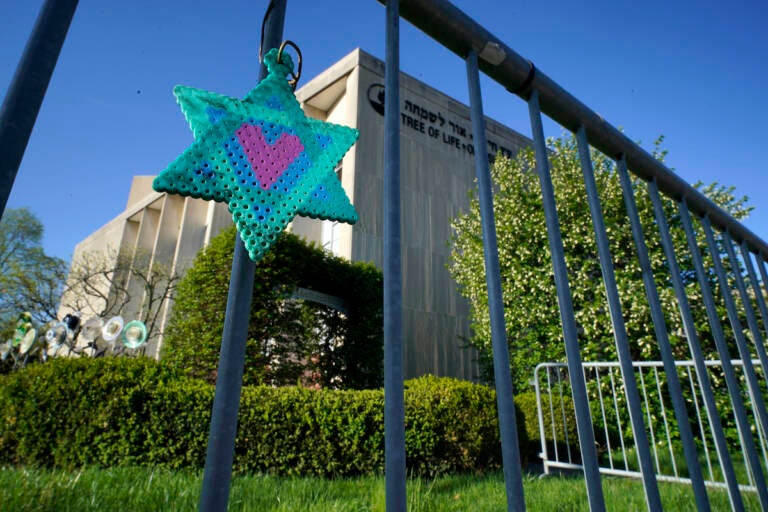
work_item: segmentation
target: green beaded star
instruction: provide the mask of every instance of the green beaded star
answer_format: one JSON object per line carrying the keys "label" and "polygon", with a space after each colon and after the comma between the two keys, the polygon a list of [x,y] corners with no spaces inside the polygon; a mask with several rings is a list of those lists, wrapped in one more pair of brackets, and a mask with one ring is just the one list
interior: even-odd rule
{"label": "green beaded star", "polygon": [[277,62],[277,49],[272,49],[263,58],[269,74],[242,100],[179,85],[174,92],[197,140],[152,182],[154,190],[228,203],[230,211],[251,258],[257,262],[296,214],[353,223],[359,218],[334,172],[335,166],[359,136],[357,130],[308,118],[303,113],[286,79],[292,68],[290,57],[284,53]]}

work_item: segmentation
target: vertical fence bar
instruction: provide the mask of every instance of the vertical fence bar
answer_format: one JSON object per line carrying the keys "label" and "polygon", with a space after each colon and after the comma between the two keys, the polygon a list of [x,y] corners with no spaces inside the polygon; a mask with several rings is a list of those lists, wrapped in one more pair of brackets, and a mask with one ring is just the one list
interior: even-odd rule
{"label": "vertical fence bar", "polygon": [[[692,399],[696,413],[699,431],[701,436],[702,444],[708,471],[708,476],[710,480],[714,480],[714,475],[712,467],[711,458],[709,451],[709,447],[706,436],[707,436],[706,430],[702,420],[701,409],[699,402],[698,394],[696,390],[696,385],[693,379],[690,366],[686,366],[686,371],[691,391]],[[711,426],[713,419],[708,415],[708,420]]]}
{"label": "vertical fence bar", "polygon": [[611,456],[612,452],[610,437],[608,429],[608,423],[602,391],[602,386],[599,368],[600,367],[594,366],[595,378],[597,385],[598,396],[600,405],[603,428],[603,432],[606,440],[606,448],[608,455],[609,468],[614,469],[613,457]]}
{"label": "vertical fence bar", "polygon": [[630,469],[627,457],[627,451],[623,433],[624,431],[621,420],[621,417],[619,407],[619,400],[620,396],[616,389],[614,374],[614,368],[612,365],[609,369],[609,374],[611,386],[611,397],[614,408],[614,412],[616,415],[616,423],[618,427],[619,438],[624,465],[624,470],[629,471]]}
{"label": "vertical fence bar", "polygon": [[560,405],[560,415],[562,422],[564,436],[566,447],[566,452],[568,463],[573,463],[572,450],[567,425],[567,417],[565,409],[565,400],[563,390],[562,368],[558,366],[557,369],[557,382]]}
{"label": "vertical fence bar", "polygon": [[757,422],[757,429],[758,443],[760,446],[763,457],[763,462],[768,469],[768,451],[766,451],[766,433],[762,431],[762,429]]}
{"label": "vertical fence bar", "polygon": [[550,171],[538,97],[538,93],[534,90],[528,100],[529,113],[533,136],[536,159],[551,255],[566,352],[567,361],[572,388],[577,426],[590,508],[592,511],[605,510],[605,504],[600,479],[597,456],[588,401],[585,378],[579,349],[577,332],[564,252]]}
{"label": "vertical fence bar", "polygon": [[[762,256],[758,255],[756,263],[760,273],[762,285],[763,286],[757,285],[758,292],[762,298],[763,295],[763,289],[768,286],[768,273],[766,273],[765,264],[765,260],[763,260]],[[767,333],[768,331],[768,320],[766,320],[766,324],[765,327]],[[763,370],[768,371],[768,368]]]}
{"label": "vertical fence bar", "polygon": [[643,396],[643,402],[645,406],[645,415],[647,422],[651,439],[651,445],[656,465],[656,470],[658,474],[661,474],[661,470],[655,436],[654,426],[651,415],[651,408],[650,401],[648,397],[647,389],[642,366],[638,371],[640,382],[640,386]]}
{"label": "vertical fence bar", "polygon": [[[722,263],[718,247],[708,217],[703,217],[702,222],[710,254],[713,259],[713,264],[719,281],[722,294],[724,298],[729,319],[740,356],[742,360],[747,384],[748,393],[752,406],[756,408],[757,418],[764,430],[768,430],[768,414],[761,396],[761,392],[752,361],[752,355],[746,342],[742,326],[725,270]],[[729,257],[735,265],[735,271],[738,287],[738,264],[734,262],[732,257],[733,249],[728,251],[730,240],[726,235],[722,239]],[[745,436],[751,436],[751,429],[745,430]]]}
{"label": "vertical fence bar", "polygon": [[[679,378],[677,372],[657,287],[654,278],[647,247],[635,200],[633,188],[624,157],[616,162],[626,208],[630,222],[651,315],[657,342],[668,379],[667,385],[678,425],[683,448],[699,510],[708,510],[710,506],[698,458],[698,454],[692,432]],[[678,278],[672,282],[677,294],[685,294],[679,278],[674,250],[671,244],[665,218],[658,221],[664,249],[672,275]],[[698,353],[701,369],[706,371],[702,354],[699,349]],[[691,347],[692,356],[696,359],[695,348]]]}
{"label": "vertical fence bar", "polygon": [[[759,280],[758,280],[746,240],[741,242],[740,248],[756,300],[760,313],[763,324],[763,332],[768,333],[768,313]],[[766,450],[766,443],[768,443],[768,433],[760,429],[759,435],[759,439],[764,461],[768,468],[768,453]],[[764,381],[766,376],[766,367],[761,359],[762,381]],[[764,343],[765,337],[759,346],[764,347]],[[759,265],[759,255],[757,260]]]}
{"label": "vertical fence bar", "polygon": [[79,0],[47,0],[41,9],[0,109],[0,217],[2,217],[21,162],[53,72]]}
{"label": "vertical fence bar", "polygon": [[544,423],[542,399],[539,373],[542,367],[548,372],[547,367],[540,364],[534,369],[534,378],[533,382],[538,406],[537,411],[538,420],[540,435],[541,453],[540,455],[543,461],[543,470],[545,475],[549,475],[549,469],[548,460],[549,462],[548,450],[546,442],[546,433]]}
{"label": "vertical fence bar", "polygon": [[[677,470],[675,456],[671,440],[668,418],[666,411],[666,407],[664,403],[663,396],[660,384],[660,379],[658,373],[658,367],[653,368],[659,398],[663,421],[665,429],[665,433],[672,464],[675,476],[679,476]],[[698,460],[695,458],[696,464],[698,464]],[[700,511],[701,507],[699,507]]]}
{"label": "vertical fence bar", "polygon": [[755,270],[746,241],[742,241],[740,245],[740,249],[748,274],[760,313],[763,324],[764,332],[768,333],[768,311]]}
{"label": "vertical fence bar", "polygon": [[[743,505],[732,463],[717,409],[711,383],[690,307],[682,278],[682,273],[679,267],[666,216],[656,183],[653,179],[648,185],[648,193],[652,202],[661,242],[665,255],[677,301],[688,345],[696,370],[708,416],[713,430],[717,452],[720,458],[728,489],[730,501],[734,510],[743,510]],[[626,166],[621,166],[619,172],[625,175],[625,179],[629,180]],[[689,433],[690,422],[685,422],[685,426],[680,422],[681,436],[684,426]],[[686,459],[691,470],[691,461],[687,458],[692,455],[686,454]],[[696,460],[696,467],[701,477],[700,466]],[[693,252],[694,248],[688,247]]]}
{"label": "vertical fence bar", "polygon": [[[768,356],[765,349],[763,336],[757,322],[752,303],[747,291],[730,235],[724,231],[722,235],[722,240],[731,261],[731,265],[737,288],[743,304],[748,324],[762,368],[768,368]],[[758,410],[767,421],[761,425],[765,429],[768,425],[768,414],[763,396],[758,386],[756,397]],[[745,266],[749,267],[749,253],[746,253]]]}
{"label": "vertical fence bar", "polygon": [[[245,352],[253,291],[255,267],[238,233],[235,245],[222,340],[203,479],[199,505],[201,511],[217,512],[227,509],[238,420],[238,415],[244,368]],[[267,49],[279,47],[282,37],[287,0],[274,0],[265,28],[263,45]],[[258,80],[266,77],[266,68],[262,64]]]}
{"label": "vertical fence bar", "polygon": [[[768,357],[765,350],[764,340],[757,322],[753,307],[745,285],[738,259],[737,259],[731,238],[727,232],[723,232],[722,241],[725,246],[727,255],[731,261],[731,266],[736,284],[744,309],[747,321],[762,369],[768,368]],[[756,386],[752,404],[753,412],[760,420],[757,424],[757,434],[759,443],[765,456],[763,441],[763,433],[767,432],[768,416],[764,397],[754,365],[750,360],[749,364],[754,372]],[[749,264],[748,255],[744,265]]]}
{"label": "vertical fence bar", "polygon": [[386,512],[405,512],[406,505],[405,423],[402,342],[402,278],[401,245],[400,183],[399,80],[399,1],[387,1],[386,10],[385,115],[384,152],[384,335],[385,421],[385,476]]}
{"label": "vertical fence bar", "polygon": [[[762,483],[763,490],[757,489],[763,512],[768,511],[768,492],[765,488],[765,482],[754,442],[751,436],[740,388],[731,359],[709,281],[707,277],[709,274],[704,267],[702,257],[699,251],[698,242],[691,220],[686,201],[682,200],[679,204],[680,219],[685,231],[694,268],[701,290],[711,330],[722,366],[741,441],[742,451],[747,459],[749,467],[758,466],[752,472]],[[744,510],[743,502],[739,493],[732,463],[720,422],[715,420],[719,417],[713,398],[708,394],[704,394],[705,405],[711,418],[717,453],[728,485],[732,508],[736,510]],[[686,327],[690,321],[691,333],[696,335],[689,307],[684,308],[687,312]],[[700,382],[709,381],[708,372],[700,372],[697,364],[697,371]],[[658,196],[658,189],[654,186],[648,188]],[[706,391],[709,387],[702,385],[702,390]],[[730,491],[736,485],[736,491]],[[714,413],[709,413],[711,407]]]}
{"label": "vertical fence bar", "polygon": [[495,222],[493,206],[493,199],[481,95],[477,54],[472,49],[466,58],[467,74],[470,102],[470,108],[475,154],[475,165],[478,182],[479,201],[484,247],[484,257],[491,331],[494,371],[502,452],[503,470],[505,477],[508,510],[525,510],[518,438],[514,407],[508,344],[507,343]]}
{"label": "vertical fence bar", "polygon": [[645,491],[647,505],[650,510],[661,510],[661,500],[652,463],[646,428],[644,423],[640,398],[631,358],[628,338],[622,312],[610,249],[590,156],[590,151],[584,127],[580,126],[576,133],[580,159],[598,251],[604,284],[608,300],[609,313],[611,317],[615,340],[629,407],[630,420],[633,428],[636,448]]}
{"label": "vertical fence bar", "polygon": [[548,401],[550,417],[550,424],[552,435],[553,448],[556,461],[560,461],[557,438],[556,427],[554,420],[555,416],[554,411],[551,376],[553,369],[552,365],[547,368],[547,381]]}

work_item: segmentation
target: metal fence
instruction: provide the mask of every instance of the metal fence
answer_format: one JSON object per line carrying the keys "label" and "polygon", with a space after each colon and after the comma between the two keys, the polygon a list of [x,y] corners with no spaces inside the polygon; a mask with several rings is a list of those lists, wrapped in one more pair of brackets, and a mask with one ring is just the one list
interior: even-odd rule
{"label": "metal fence", "polygon": [[[483,234],[504,473],[509,510],[525,510],[509,367],[496,237],[479,78],[480,70],[497,82],[527,103],[541,189],[567,362],[568,390],[572,398],[576,432],[590,510],[605,510],[595,426],[581,351],[542,122],[542,112],[576,136],[618,359],[618,370],[611,373],[626,398],[621,415],[624,430],[632,433],[632,444],[649,511],[662,509],[654,457],[655,438],[651,439],[642,394],[646,386],[638,385],[610,248],[590,155],[591,147],[614,160],[623,192],[664,374],[665,416],[675,418],[681,447],[698,510],[711,509],[697,443],[667,326],[668,314],[678,315],[683,325],[687,355],[697,376],[700,405],[710,421],[711,438],[733,510],[744,510],[740,484],[721,417],[730,416],[741,435],[745,464],[763,511],[768,511],[768,494],[760,450],[752,433],[750,419],[755,420],[758,432],[768,432],[768,416],[753,358],[768,367],[763,335],[768,322],[763,286],[766,281],[767,244],[607,122],[471,18],[445,0],[404,0],[387,2],[385,150],[385,416],[387,510],[405,510],[405,459],[403,446],[400,295],[399,140],[398,111],[399,17],[405,18],[466,62]],[[648,230],[656,230],[666,257],[668,272],[661,285],[675,292],[677,312],[663,311],[637,206],[637,193],[652,201],[655,217]],[[695,292],[704,304],[709,324],[706,329],[722,362],[723,386],[731,402],[723,404],[710,376],[688,294],[698,282]],[[676,204],[675,221],[688,243],[687,251],[676,252],[662,194]],[[726,309],[730,332],[726,334],[718,307]],[[743,370],[735,371],[731,358],[743,360]],[[691,267],[686,276],[680,271],[680,260]],[[646,184],[636,188],[636,179]]]}
{"label": "metal fence", "polygon": [[[764,337],[768,316],[764,295],[768,245],[535,67],[446,0],[404,0],[386,2],[386,85],[384,163],[384,196],[385,458],[387,511],[406,510],[402,342],[399,146],[399,22],[401,16],[466,61],[483,233],[502,452],[508,510],[525,510],[502,302],[500,276],[479,77],[481,71],[528,104],[567,360],[568,391],[572,398],[576,433],[590,510],[605,510],[600,473],[599,433],[590,410],[590,392],[584,370],[541,117],[543,113],[576,135],[620,368],[609,373],[626,398],[616,415],[628,435],[632,443],[649,510],[663,508],[657,484],[656,441],[643,405],[645,385],[637,380],[613,266],[590,157],[590,146],[615,160],[624,195],[666,381],[658,386],[665,418],[675,417],[688,474],[699,510],[710,510],[701,457],[716,455],[733,510],[744,510],[739,479],[722,418],[730,418],[740,434],[740,454],[763,511],[768,512],[764,435],[768,430],[768,412],[756,367],[768,368]],[[0,163],[0,208],[2,212],[77,0],[47,0],[0,113]],[[242,321],[227,321],[221,359],[232,362],[218,371],[223,383],[217,387],[217,399],[211,426],[212,437],[201,496],[201,510],[223,510],[227,504],[246,326]],[[673,353],[657,284],[652,273],[643,229],[636,206],[636,190],[629,172],[646,183],[655,214],[653,223],[665,252],[669,274],[663,285],[674,290],[691,363],[697,377],[698,404],[709,420],[712,451],[700,449],[694,437],[700,412],[691,417]],[[707,329],[722,365],[722,386],[711,379],[687,293],[695,283],[709,320]],[[247,311],[253,272],[241,243],[237,245],[227,318],[238,317],[236,309]],[[271,0],[265,16],[264,46],[276,47],[281,38],[286,0]],[[689,248],[681,254],[675,251],[661,194],[673,199]],[[685,281],[677,261],[692,265],[695,281]],[[730,328],[727,336],[717,305],[725,310]],[[737,369],[730,359],[737,354],[744,364]]]}
{"label": "metal fence", "polygon": [[[633,432],[627,428],[627,405],[618,362],[585,362],[583,365],[597,446],[599,469],[602,474],[640,478]],[[553,469],[581,470],[582,466],[574,420],[569,377],[566,363],[541,363],[535,368],[533,382],[537,400],[537,416],[544,474],[550,474]],[[643,414],[648,430],[656,479],[669,482],[692,483],[679,438],[679,428],[666,387],[667,378],[662,361],[633,362],[634,377],[640,389]],[[727,488],[723,469],[714,441],[713,419],[707,415],[704,405],[703,389],[693,361],[676,361],[676,367],[705,479],[707,487]],[[747,409],[751,432],[743,433],[725,416],[714,420],[729,425],[727,443],[740,491],[757,492],[745,453],[743,435],[754,435],[758,443],[763,464],[768,467],[768,440],[759,423],[755,403],[749,402]],[[716,360],[709,360],[705,362],[710,382],[720,380],[723,364]],[[740,360],[731,360],[738,382],[744,382],[744,363]],[[715,389],[718,403],[728,403],[727,390]],[[753,360],[752,364],[758,372],[761,380],[765,379],[759,360]]]}

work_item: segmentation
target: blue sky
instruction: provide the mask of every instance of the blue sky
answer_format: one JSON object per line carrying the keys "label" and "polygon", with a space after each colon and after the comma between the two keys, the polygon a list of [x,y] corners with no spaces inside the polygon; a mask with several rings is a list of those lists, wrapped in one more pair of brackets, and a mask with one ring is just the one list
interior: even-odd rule
{"label": "blue sky", "polygon": [[[748,195],[756,208],[746,225],[764,239],[768,239],[768,200],[763,117],[768,113],[766,57],[768,50],[768,1],[605,1],[463,0],[454,3],[591,108],[649,150],[658,135],[666,135],[667,163],[687,181],[717,182],[735,186],[738,193]],[[44,245],[49,253],[69,260],[75,244],[123,210],[132,175],[158,173],[192,142],[192,136],[172,96],[173,85],[183,84],[241,97],[256,84],[260,24],[267,0],[213,0],[105,2],[81,0],[7,206],[30,208],[46,225]],[[289,0],[285,36],[300,45],[304,58],[303,83],[357,47],[383,58],[384,42],[384,8],[374,0],[315,1]],[[465,63],[403,21],[401,58],[402,70],[467,103]],[[42,2],[38,0],[0,2],[0,95],[4,96]],[[485,78],[482,83],[485,114],[527,135],[530,131],[525,104]],[[563,129],[549,122],[546,135],[559,136]]]}

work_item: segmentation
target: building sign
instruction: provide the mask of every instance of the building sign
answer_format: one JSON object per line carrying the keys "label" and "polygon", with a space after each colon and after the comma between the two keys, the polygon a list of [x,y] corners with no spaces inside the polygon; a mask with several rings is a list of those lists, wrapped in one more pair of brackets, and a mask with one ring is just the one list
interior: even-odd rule
{"label": "building sign", "polygon": [[367,93],[368,99],[371,106],[379,115],[384,115],[385,95],[385,87],[381,84],[373,84],[368,88]]}
{"label": "building sign", "polygon": [[[460,152],[472,156],[474,152],[473,136],[464,119],[456,120],[453,116],[439,110],[435,111],[426,108],[413,101],[406,99],[400,109],[401,128],[407,132],[414,131],[424,135],[432,140],[454,148]],[[384,86],[380,84],[373,84],[368,88],[367,95],[372,108],[380,115],[384,115],[384,105],[385,101]],[[513,158],[514,154],[512,150],[501,143],[487,137],[488,157],[492,163],[498,153],[509,158]]]}

